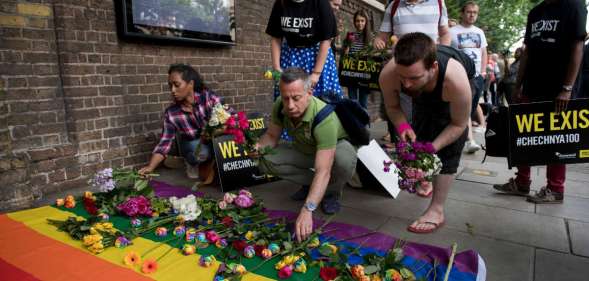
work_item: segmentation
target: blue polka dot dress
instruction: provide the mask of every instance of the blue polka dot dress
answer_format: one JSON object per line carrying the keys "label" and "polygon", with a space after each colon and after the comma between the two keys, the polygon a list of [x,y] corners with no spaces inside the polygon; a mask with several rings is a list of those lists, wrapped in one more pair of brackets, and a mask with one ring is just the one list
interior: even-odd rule
{"label": "blue polka dot dress", "polygon": [[[301,48],[292,48],[287,45],[285,40],[283,40],[280,58],[280,65],[282,69],[295,66],[303,69],[309,73],[312,73],[315,63],[316,57],[319,51],[319,43],[313,47]],[[327,58],[318,82],[314,89],[313,94],[315,96],[322,96],[328,94],[335,95],[339,97],[343,97],[343,93],[339,81],[336,63],[333,50],[329,47]],[[274,98],[277,98],[280,94],[277,85],[274,90]]]}

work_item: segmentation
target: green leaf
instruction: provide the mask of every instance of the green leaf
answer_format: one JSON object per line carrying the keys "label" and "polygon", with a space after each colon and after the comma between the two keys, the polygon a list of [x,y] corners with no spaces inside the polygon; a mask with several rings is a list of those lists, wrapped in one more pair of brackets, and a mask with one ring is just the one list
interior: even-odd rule
{"label": "green leaf", "polygon": [[376,265],[369,265],[365,267],[364,268],[364,272],[366,275],[370,275],[375,273],[379,271],[380,269],[380,267]]}
{"label": "green leaf", "polygon": [[333,254],[333,252],[331,248],[328,245],[324,245],[319,248],[319,252],[324,256],[329,256]]}

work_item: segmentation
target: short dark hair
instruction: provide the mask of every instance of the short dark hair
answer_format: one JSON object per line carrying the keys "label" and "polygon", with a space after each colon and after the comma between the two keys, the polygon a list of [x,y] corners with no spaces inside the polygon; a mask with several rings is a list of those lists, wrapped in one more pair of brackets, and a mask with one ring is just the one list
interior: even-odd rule
{"label": "short dark hair", "polygon": [[311,86],[310,82],[309,75],[306,71],[301,68],[297,67],[291,67],[284,69],[280,76],[281,83],[282,82],[286,84],[289,84],[298,80],[300,80],[303,82],[305,90],[309,90]]}
{"label": "short dark hair", "polygon": [[417,32],[406,34],[400,38],[395,47],[394,55],[395,63],[406,66],[409,66],[421,60],[422,60],[426,69],[430,69],[436,60],[436,53],[437,49],[435,43],[430,37],[423,33]]}
{"label": "short dark hair", "polygon": [[478,7],[479,6],[476,2],[471,0],[472,1],[467,1],[462,5],[461,9],[461,13],[464,13],[466,7],[470,6],[474,6]]}
{"label": "short dark hair", "polygon": [[171,64],[168,71],[168,75],[175,72],[181,74],[182,79],[187,82],[194,81],[194,90],[197,92],[202,92],[206,87],[199,73],[191,66],[187,64],[178,63],[178,64]]}

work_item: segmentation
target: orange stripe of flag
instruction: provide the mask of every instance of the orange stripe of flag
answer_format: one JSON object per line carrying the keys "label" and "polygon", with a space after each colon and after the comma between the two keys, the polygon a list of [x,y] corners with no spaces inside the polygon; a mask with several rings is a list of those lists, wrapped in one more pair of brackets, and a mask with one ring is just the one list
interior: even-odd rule
{"label": "orange stripe of flag", "polygon": [[6,262],[42,280],[75,280],[79,281],[86,280],[150,280],[149,278],[133,271],[98,258],[89,253],[84,252],[45,236],[27,227],[23,224],[12,220],[5,215],[0,215],[0,257]]}

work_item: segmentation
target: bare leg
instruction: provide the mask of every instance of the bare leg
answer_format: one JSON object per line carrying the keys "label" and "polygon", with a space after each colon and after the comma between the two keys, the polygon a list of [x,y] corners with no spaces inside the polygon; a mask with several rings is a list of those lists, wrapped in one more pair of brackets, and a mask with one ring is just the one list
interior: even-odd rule
{"label": "bare leg", "polygon": [[422,184],[417,188],[416,193],[420,196],[425,197],[429,197],[430,193],[432,192],[433,186],[431,182],[427,182],[426,184]]}
{"label": "bare leg", "polygon": [[483,111],[479,103],[477,106],[476,113],[480,128],[481,127],[486,127],[486,121],[484,116]]}
{"label": "bare leg", "polygon": [[421,231],[427,231],[435,229],[437,225],[441,225],[445,221],[444,214],[444,205],[451,185],[454,179],[454,175],[441,174],[434,177],[433,186],[433,196],[429,206],[421,217],[410,225],[411,228]]}

